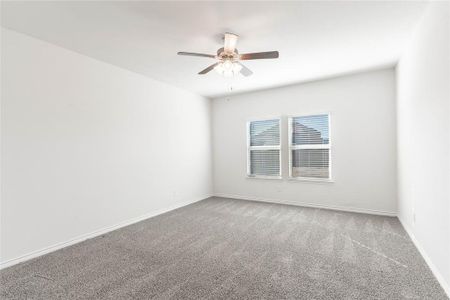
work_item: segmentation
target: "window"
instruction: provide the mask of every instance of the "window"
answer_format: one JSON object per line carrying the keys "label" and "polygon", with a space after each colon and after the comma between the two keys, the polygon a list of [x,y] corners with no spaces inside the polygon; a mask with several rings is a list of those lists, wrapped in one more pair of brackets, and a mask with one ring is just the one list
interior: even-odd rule
{"label": "window", "polygon": [[269,119],[271,120],[249,121],[247,130],[248,134],[247,169],[247,174],[249,177],[278,178],[281,176],[281,170],[280,163],[281,159],[280,142],[280,119]]}
{"label": "window", "polygon": [[314,115],[294,117],[289,119],[289,174],[291,178],[322,180],[331,180],[330,163],[330,149],[329,126],[329,114],[321,114],[319,115]]}

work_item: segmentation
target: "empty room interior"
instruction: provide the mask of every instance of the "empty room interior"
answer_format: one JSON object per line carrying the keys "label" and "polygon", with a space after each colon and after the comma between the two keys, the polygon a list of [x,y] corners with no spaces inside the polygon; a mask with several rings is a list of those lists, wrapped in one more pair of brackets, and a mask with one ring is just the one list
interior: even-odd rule
{"label": "empty room interior", "polygon": [[390,299],[450,299],[450,1],[1,1],[1,192],[0,221],[0,299]]}

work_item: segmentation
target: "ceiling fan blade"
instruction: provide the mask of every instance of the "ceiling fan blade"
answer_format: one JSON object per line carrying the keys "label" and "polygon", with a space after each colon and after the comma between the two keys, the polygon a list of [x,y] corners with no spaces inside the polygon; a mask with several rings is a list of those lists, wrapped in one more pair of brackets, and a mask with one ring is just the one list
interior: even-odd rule
{"label": "ceiling fan blade", "polygon": [[242,65],[242,70],[241,68],[240,72],[242,75],[247,77],[253,74],[253,72],[248,68],[239,62],[237,62],[241,67]]}
{"label": "ceiling fan blade", "polygon": [[205,57],[212,58],[216,58],[216,56],[214,55],[198,53],[186,52],[179,52],[176,54],[181,55],[188,56]]}
{"label": "ceiling fan blade", "polygon": [[214,69],[215,66],[219,64],[218,62],[216,63],[212,65],[211,65],[205,69],[199,72],[198,74],[202,75],[207,73]]}
{"label": "ceiling fan blade", "polygon": [[234,53],[235,51],[236,46],[238,37],[238,35],[231,33],[225,33],[224,36],[224,51],[227,53]]}
{"label": "ceiling fan blade", "polygon": [[241,54],[240,56],[240,60],[245,60],[264,59],[271,59],[278,58],[279,56],[279,52],[277,51],[271,51],[269,52],[261,52],[253,53]]}

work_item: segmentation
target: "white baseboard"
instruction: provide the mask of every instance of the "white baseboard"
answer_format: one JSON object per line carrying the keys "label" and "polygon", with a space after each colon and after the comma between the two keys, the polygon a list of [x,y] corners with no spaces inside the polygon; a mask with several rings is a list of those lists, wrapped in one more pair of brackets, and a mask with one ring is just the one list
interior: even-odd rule
{"label": "white baseboard", "polygon": [[438,281],[441,286],[444,290],[449,298],[450,298],[450,288],[449,283],[447,283],[445,279],[429,257],[425,250],[415,236],[411,228],[399,217],[398,218],[400,222],[418,250],[421,255],[424,259],[428,266],[431,270],[433,274]]}
{"label": "white baseboard", "polygon": [[230,198],[244,200],[273,203],[290,205],[316,208],[333,210],[351,212],[362,213],[367,214],[387,216],[397,216],[397,213],[395,212],[384,211],[352,207],[334,206],[315,204],[310,203],[285,200],[277,199],[273,199],[263,198],[251,196],[246,196],[231,194],[219,193],[215,193],[214,196],[219,197],[226,198]]}
{"label": "white baseboard", "polygon": [[[0,263],[0,270],[14,265],[43,255],[95,237],[112,231],[141,221],[202,200],[211,196],[206,197],[177,204],[164,209],[159,210],[107,227],[76,237],[67,241],[58,243],[24,255]],[[283,200],[254,197],[230,194],[216,193],[214,196],[218,197],[254,201],[292,205],[335,210],[389,216],[396,216],[396,213],[376,210],[372,210],[357,208],[322,205],[300,202],[296,202]],[[438,281],[446,293],[450,298],[450,288],[444,278],[428,256],[424,249],[416,238],[409,226],[399,218],[402,225]]]}
{"label": "white baseboard", "polygon": [[83,234],[69,240],[52,245],[6,261],[0,263],[0,270],[14,265],[49,253],[69,246],[104,234],[112,231],[147,219],[170,211],[205,199],[211,197],[211,195],[207,196],[200,199],[196,199],[172,205],[166,208],[151,212],[138,217],[127,220],[114,225],[102,228],[89,233]]}

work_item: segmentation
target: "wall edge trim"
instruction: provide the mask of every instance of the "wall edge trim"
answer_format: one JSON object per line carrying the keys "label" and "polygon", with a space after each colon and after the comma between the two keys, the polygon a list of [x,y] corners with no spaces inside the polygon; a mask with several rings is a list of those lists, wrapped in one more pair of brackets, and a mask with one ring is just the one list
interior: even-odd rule
{"label": "wall edge trim", "polygon": [[208,194],[203,197],[175,204],[168,207],[150,212],[143,215],[126,220],[116,224],[98,229],[88,233],[82,234],[68,240],[51,245],[25,254],[2,262],[0,262],[0,270],[10,267],[15,265],[44,255],[64,248],[110,232],[139,222],[174,210],[206,199],[213,195]]}
{"label": "wall edge trim", "polygon": [[424,248],[420,243],[418,239],[415,236],[411,227],[409,227],[405,221],[404,222],[400,216],[398,218],[401,224],[409,236],[414,245],[424,259],[426,263],[439,283],[449,298],[450,298],[450,287],[443,276],[434,264],[431,259],[426,252]]}
{"label": "wall edge trim", "polygon": [[340,211],[352,212],[368,214],[377,215],[397,217],[397,212],[384,211],[380,210],[376,210],[361,208],[342,206],[335,206],[316,204],[301,202],[292,201],[288,200],[276,199],[263,198],[255,196],[246,196],[233,194],[221,193],[215,193],[214,196],[216,197],[229,198],[243,200],[272,203],[283,204],[297,206],[309,207],[322,209],[326,209]]}

